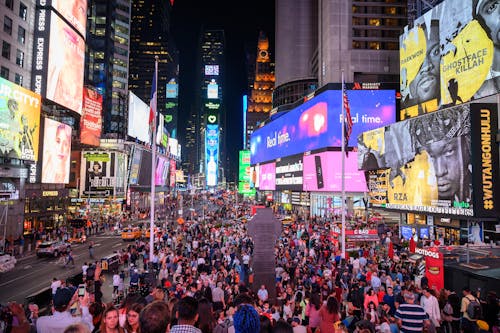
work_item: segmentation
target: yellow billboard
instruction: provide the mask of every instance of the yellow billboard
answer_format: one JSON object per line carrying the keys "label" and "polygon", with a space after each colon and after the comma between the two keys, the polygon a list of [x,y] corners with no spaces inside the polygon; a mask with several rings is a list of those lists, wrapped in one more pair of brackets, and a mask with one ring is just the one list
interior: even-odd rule
{"label": "yellow billboard", "polygon": [[0,78],[0,156],[32,161],[37,161],[38,155],[40,120],[41,97],[31,91],[2,78]]}

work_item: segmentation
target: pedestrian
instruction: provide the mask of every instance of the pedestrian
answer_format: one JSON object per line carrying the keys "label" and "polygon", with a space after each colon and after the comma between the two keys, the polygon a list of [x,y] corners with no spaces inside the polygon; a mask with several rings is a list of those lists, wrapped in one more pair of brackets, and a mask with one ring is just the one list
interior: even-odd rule
{"label": "pedestrian", "polygon": [[170,324],[171,318],[171,311],[169,308],[168,304],[163,301],[154,301],[146,306],[140,313],[139,319],[140,327],[140,333],[163,333],[168,332]]}
{"label": "pedestrian", "polygon": [[418,304],[414,304],[415,300],[415,294],[411,292],[405,292],[403,296],[405,303],[400,305],[396,311],[395,316],[401,333],[422,332],[424,329],[424,325],[429,325],[429,317],[422,307]]}
{"label": "pedestrian", "polygon": [[90,259],[94,259],[94,245],[93,241],[90,241],[89,244],[88,248],[89,252],[89,255]]}
{"label": "pedestrian", "polygon": [[176,314],[177,324],[171,328],[170,333],[201,333],[201,330],[194,326],[198,319],[198,302],[195,298],[190,296],[186,296],[178,301]]}
{"label": "pedestrian", "polygon": [[467,287],[462,288],[463,297],[461,303],[461,308],[460,310],[462,314],[461,323],[460,327],[462,332],[471,333],[476,333],[478,330],[477,323],[476,325],[477,318],[471,318],[471,311],[469,311],[469,306],[471,302],[480,304],[476,297],[473,296],[470,289]]}
{"label": "pedestrian", "polygon": [[72,251],[73,250],[69,249],[66,255],[66,263],[64,265],[65,269],[71,262],[72,267],[75,267],[75,262],[73,256]]}

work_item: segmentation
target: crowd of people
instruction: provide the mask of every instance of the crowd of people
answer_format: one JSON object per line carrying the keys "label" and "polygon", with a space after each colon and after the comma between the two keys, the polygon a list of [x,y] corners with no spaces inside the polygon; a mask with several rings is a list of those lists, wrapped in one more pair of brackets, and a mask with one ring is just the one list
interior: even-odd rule
{"label": "crowd of people", "polygon": [[402,260],[404,248],[391,259],[387,256],[387,242],[390,238],[383,234],[379,243],[364,243],[346,259],[342,257],[337,243],[330,236],[330,224],[319,218],[297,221],[283,228],[281,236],[275,246],[275,286],[254,285],[252,265],[253,242],[241,217],[250,214],[250,203],[246,202],[235,205],[228,200],[216,200],[204,214],[204,220],[194,218],[181,224],[172,223],[155,237],[154,254],[149,257],[149,244],[145,241],[136,241],[120,252],[121,267],[113,272],[110,282],[113,287],[110,304],[103,301],[102,269],[100,262],[84,264],[82,268],[86,286],[82,290],[69,282],[52,281],[52,310],[50,315],[40,316],[38,307],[33,303],[26,309],[13,302],[2,314],[10,313],[10,321],[3,319],[4,327],[9,333],[95,333],[164,333],[168,332],[217,333],[262,333],[399,332],[498,332],[498,297],[493,291],[483,295],[466,287],[458,292],[429,288],[426,278],[422,276],[422,263]]}

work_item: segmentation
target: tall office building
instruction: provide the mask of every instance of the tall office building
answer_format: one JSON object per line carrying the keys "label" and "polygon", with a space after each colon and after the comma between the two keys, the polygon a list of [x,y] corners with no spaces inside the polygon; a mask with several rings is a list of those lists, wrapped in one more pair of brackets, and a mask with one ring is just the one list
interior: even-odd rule
{"label": "tall office building", "polygon": [[272,94],[275,81],[274,68],[274,64],[271,60],[269,45],[269,40],[265,33],[261,31],[258,38],[256,54],[255,59],[253,74],[254,74],[251,84],[250,95],[248,99],[248,104],[246,118],[246,126],[245,131],[247,147],[243,148],[248,150],[249,146],[250,137],[256,127],[262,122],[269,118],[270,112],[272,108]]}
{"label": "tall office building", "polygon": [[4,78],[19,85],[29,89],[31,82],[31,68],[33,39],[35,4],[35,0],[9,0],[1,2],[0,7],[2,14],[0,17],[0,24],[4,28],[0,30],[0,37],[2,50],[0,72],[0,77]]}
{"label": "tall office building", "polygon": [[172,8],[171,2],[160,0],[146,0],[142,1],[134,1],[132,7],[132,16],[129,76],[129,90],[146,102],[150,100],[152,80],[155,66],[155,55],[159,58],[158,70],[157,103],[158,110],[163,116],[164,126],[172,137],[177,137],[178,99],[178,52],[170,34],[170,15]]}
{"label": "tall office building", "polygon": [[200,52],[199,72],[200,92],[195,110],[197,112],[199,125],[197,133],[199,166],[197,169],[204,179],[203,183],[208,187],[214,187],[224,180],[225,164],[225,129],[225,116],[223,89],[224,85],[225,51],[225,36],[223,30],[211,29],[203,28],[201,33],[199,46]]}
{"label": "tall office building", "polygon": [[88,0],[87,51],[86,58],[85,83],[96,88],[103,96],[103,137],[125,139],[127,134],[127,117],[126,113],[127,105],[129,67],[131,0]]}
{"label": "tall office building", "polygon": [[[345,82],[399,82],[399,36],[407,22],[407,2],[392,0],[369,0],[361,2],[338,0],[312,0],[300,2],[300,10],[295,1],[283,0],[277,2],[276,16],[276,86],[273,95],[273,107],[292,103],[316,89],[314,82],[320,87],[331,82],[341,82],[343,71]],[[295,57],[289,57],[292,52]]]}

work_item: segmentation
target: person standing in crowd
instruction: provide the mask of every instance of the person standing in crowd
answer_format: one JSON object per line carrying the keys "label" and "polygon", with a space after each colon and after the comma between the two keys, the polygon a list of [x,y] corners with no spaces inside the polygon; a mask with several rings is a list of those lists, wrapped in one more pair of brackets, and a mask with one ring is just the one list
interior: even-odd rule
{"label": "person standing in crowd", "polygon": [[255,333],[260,331],[260,319],[258,313],[252,305],[248,304],[241,304],[238,308],[233,317],[234,327],[235,329],[235,333]]}
{"label": "person standing in crowd", "polygon": [[395,316],[399,326],[402,333],[421,332],[423,331],[425,325],[429,325],[429,318],[427,314],[421,306],[415,303],[415,297],[414,293],[406,291],[404,295],[404,299],[405,303],[400,305],[396,311]]}
{"label": "person standing in crowd", "polygon": [[198,319],[198,302],[195,298],[190,296],[185,297],[180,299],[177,305],[176,316],[177,320],[177,324],[171,328],[170,333],[201,333],[201,330],[194,326]]}
{"label": "person standing in crowd", "polygon": [[441,312],[437,298],[433,295],[433,291],[429,288],[423,289],[423,294],[420,299],[420,304],[429,317],[429,319],[436,328],[441,327]]}
{"label": "person standing in crowd", "polygon": [[476,323],[477,319],[471,318],[468,312],[468,307],[471,301],[477,301],[477,298],[472,295],[471,291],[468,287],[464,287],[462,290],[463,297],[461,301],[461,306],[460,311],[462,314],[460,326],[461,326],[461,331],[465,333],[475,333],[479,330]]}
{"label": "person standing in crowd", "polygon": [[340,320],[339,305],[335,297],[329,296],[326,301],[326,303],[321,308],[319,312],[320,316],[320,332],[325,333],[334,333],[334,328],[333,324]]}
{"label": "person standing in crowd", "polygon": [[118,309],[111,305],[108,305],[103,312],[102,317],[101,323],[99,329],[96,333],[125,333],[123,328],[119,324],[119,316]]}
{"label": "person standing in crowd", "polygon": [[126,319],[124,327],[126,333],[141,333],[139,318],[141,312],[144,307],[142,304],[138,303],[134,303],[128,310],[126,314]]}
{"label": "person standing in crowd", "polygon": [[[171,310],[166,302],[160,301],[154,301],[146,306],[140,313],[139,317],[140,327],[140,333],[167,333],[170,325],[171,317]],[[189,329],[182,332],[197,332]],[[178,330],[179,333],[181,330]]]}
{"label": "person standing in crowd", "polygon": [[269,295],[265,285],[261,285],[261,286],[258,292],[257,293],[258,297],[260,301],[265,302],[268,300]]}

